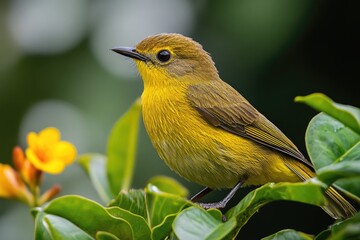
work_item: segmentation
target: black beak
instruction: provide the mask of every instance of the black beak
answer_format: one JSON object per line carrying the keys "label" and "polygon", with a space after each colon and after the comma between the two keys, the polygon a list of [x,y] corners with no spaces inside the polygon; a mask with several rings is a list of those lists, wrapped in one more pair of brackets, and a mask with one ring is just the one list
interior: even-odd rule
{"label": "black beak", "polygon": [[135,48],[127,47],[114,47],[116,48],[112,48],[111,50],[122,55],[145,62],[150,61],[150,59],[144,55],[143,55],[138,52],[137,52]]}

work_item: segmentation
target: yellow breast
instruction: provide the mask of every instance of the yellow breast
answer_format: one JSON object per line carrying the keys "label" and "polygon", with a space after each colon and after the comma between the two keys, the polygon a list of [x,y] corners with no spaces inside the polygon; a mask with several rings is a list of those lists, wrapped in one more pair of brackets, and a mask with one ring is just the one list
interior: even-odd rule
{"label": "yellow breast", "polygon": [[[186,97],[186,84],[182,87],[169,85],[162,88],[145,87],[142,97],[143,113],[143,118],[145,126],[152,143],[159,155],[171,169],[190,181],[215,189],[220,188],[229,188],[234,186],[238,182],[246,178],[249,185],[260,184],[271,181],[297,181],[299,180],[283,163],[279,155],[268,149],[250,140],[245,139],[209,125],[205,120],[203,120],[196,110],[191,107]],[[273,176],[281,176],[281,179],[277,179]]]}

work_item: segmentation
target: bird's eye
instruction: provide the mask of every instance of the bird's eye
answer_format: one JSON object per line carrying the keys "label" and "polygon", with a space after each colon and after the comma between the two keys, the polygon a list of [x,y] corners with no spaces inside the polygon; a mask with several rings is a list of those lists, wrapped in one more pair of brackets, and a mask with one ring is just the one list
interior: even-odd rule
{"label": "bird's eye", "polygon": [[169,60],[171,56],[170,52],[167,50],[163,50],[159,51],[157,55],[157,59],[161,62],[165,63],[165,62],[169,61]]}

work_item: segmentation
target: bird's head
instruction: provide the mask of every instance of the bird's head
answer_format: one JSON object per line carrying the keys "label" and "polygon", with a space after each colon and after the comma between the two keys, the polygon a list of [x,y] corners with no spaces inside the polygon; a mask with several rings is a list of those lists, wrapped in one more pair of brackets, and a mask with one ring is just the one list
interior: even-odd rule
{"label": "bird's head", "polygon": [[112,50],[118,53],[131,58],[134,59],[140,74],[145,84],[154,84],[159,85],[166,84],[170,84],[175,81],[182,81],[191,82],[200,81],[207,81],[219,78],[215,65],[209,54],[204,50],[200,44],[191,39],[180,34],[158,34],[144,39],[133,48],[129,47],[121,47],[113,48]]}

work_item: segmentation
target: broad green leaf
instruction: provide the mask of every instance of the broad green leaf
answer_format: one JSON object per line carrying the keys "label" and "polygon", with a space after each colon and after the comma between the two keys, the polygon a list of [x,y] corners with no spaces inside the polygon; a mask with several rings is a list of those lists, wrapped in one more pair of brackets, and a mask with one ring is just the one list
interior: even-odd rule
{"label": "broad green leaf", "polygon": [[219,209],[211,208],[213,209],[209,209],[206,211],[216,219],[220,221],[224,220],[223,219],[223,215],[222,213]]}
{"label": "broad green leaf", "polygon": [[258,211],[261,207],[273,201],[280,200],[287,200],[294,201],[321,206],[325,203],[325,199],[323,194],[323,190],[321,186],[315,183],[311,182],[301,182],[297,183],[269,183],[258,188],[254,190],[245,196],[236,206],[229,210],[226,214],[227,219],[236,218],[237,222],[237,232],[244,226],[254,213]]}
{"label": "broad green leaf", "polygon": [[100,232],[97,232],[96,236],[96,240],[121,240],[112,234],[107,232],[98,231]]}
{"label": "broad green leaf", "polygon": [[184,198],[177,195],[172,194],[160,191],[156,186],[149,184],[145,190],[148,210],[148,216],[150,220],[150,224],[151,228],[162,224],[166,217],[169,215],[177,213],[184,208],[193,204],[189,201]]}
{"label": "broad green leaf", "polygon": [[339,187],[352,195],[353,198],[357,198],[360,203],[360,161],[346,161],[335,164],[332,164],[328,166],[322,168],[318,171],[317,176],[318,179],[328,185],[328,186],[334,183]]}
{"label": "broad green leaf", "polygon": [[166,216],[162,223],[152,228],[151,239],[155,240],[158,239],[165,239],[172,231],[172,225],[174,220],[178,214],[181,210],[179,210],[179,212],[172,214]]}
{"label": "broad green leaf", "polygon": [[[150,239],[165,239],[168,235],[169,237],[169,233],[172,233],[172,227],[174,219],[176,218],[179,213],[180,212],[177,213],[171,214],[165,217],[164,221],[159,225],[155,226],[152,230],[152,238]],[[216,209],[210,209],[206,211],[209,212],[207,213],[213,217],[213,218],[219,220],[217,221],[222,221],[222,213],[220,210]],[[178,239],[174,236],[171,236],[175,239]],[[181,210],[179,210],[180,211],[181,213]]]}
{"label": "broad green leaf", "polygon": [[137,140],[139,119],[141,111],[141,103],[138,99],[131,107],[117,122],[114,126],[110,134],[108,142],[107,153],[108,160],[107,163],[107,170],[111,191],[115,197],[121,190],[128,190],[130,187],[132,179],[135,160]]}
{"label": "broad green leaf", "polygon": [[151,234],[150,229],[146,221],[143,217],[130,212],[126,210],[122,209],[118,207],[111,207],[106,209],[112,216],[119,218],[125,219],[131,226],[133,230],[134,238],[139,240],[143,239],[145,240],[149,239]]}
{"label": "broad green leaf", "polygon": [[94,240],[91,236],[66,219],[53,215],[49,214],[45,214],[39,207],[36,211],[38,211],[36,217],[35,224],[35,239],[48,240],[60,240],[64,239],[73,240]]}
{"label": "broad green leaf", "polygon": [[45,214],[43,213],[41,208],[36,208],[32,210],[32,214],[35,218],[34,240],[35,239],[42,239],[46,240],[50,239],[54,239],[51,234],[50,230],[47,226],[48,224],[46,220],[47,219],[44,219]]}
{"label": "broad green leaf", "polygon": [[360,135],[356,133],[337,120],[324,113],[320,113],[311,120],[308,126],[305,137],[306,145],[309,156],[316,169],[318,169],[336,162],[345,161],[350,161],[359,160],[360,152]]}
{"label": "broad green leaf", "polygon": [[191,207],[186,209],[179,214],[174,221],[173,225],[173,229],[176,235],[180,239],[184,239],[201,240],[205,239],[209,240],[214,239],[223,239],[229,235],[233,230],[236,226],[236,219],[234,218],[229,219],[224,223],[220,220],[215,218],[208,212],[201,208],[197,207]]}
{"label": "broad green leaf", "polygon": [[305,103],[308,105],[321,112],[324,112],[341,122],[348,127],[359,134],[360,134],[360,109],[349,105],[340,104],[333,101],[328,97],[323,94],[319,93],[315,93],[305,96],[299,96],[295,98],[295,101]]}
{"label": "broad green leaf", "polygon": [[[180,213],[173,213],[175,214],[171,214],[165,217],[164,221],[159,225],[155,226],[152,230],[152,239],[166,239],[164,238],[170,235],[168,234],[172,232],[172,225],[174,220],[177,216]],[[222,221],[222,213],[220,210],[216,209],[210,209],[206,211],[215,219]],[[178,239],[174,236],[172,236],[174,239]],[[171,237],[171,233],[170,236]]]}
{"label": "broad green leaf", "polygon": [[152,178],[147,182],[157,187],[160,191],[175,194],[183,197],[187,197],[188,195],[188,190],[182,185],[179,182],[172,178],[165,176],[156,176]]}
{"label": "broad green leaf", "polygon": [[[182,197],[177,195],[160,191],[156,186],[149,184],[145,190],[137,190],[131,189],[128,191],[123,191],[110,203],[109,207],[119,207],[124,211],[145,219],[146,223],[151,229],[151,239],[163,239],[171,233],[171,226],[174,219],[179,212],[185,207],[191,203]],[[133,222],[129,218],[125,217],[132,226]]]}
{"label": "broad green leaf", "polygon": [[327,239],[328,240],[333,240],[354,239],[359,239],[360,237],[360,213],[357,213],[356,215],[352,217],[341,222],[335,224],[330,227],[331,232],[330,235]]}
{"label": "broad green leaf", "polygon": [[97,192],[104,203],[107,203],[114,197],[111,191],[109,186],[108,177],[106,173],[106,158],[104,155],[95,153],[88,153],[90,154],[86,154],[79,156],[78,161],[85,171],[91,180]]}
{"label": "broad green leaf", "polygon": [[98,231],[108,232],[122,239],[133,239],[133,232],[131,227],[127,221],[123,219],[112,216],[106,209],[99,204],[88,199],[78,196],[63,196],[51,201],[47,206],[43,208],[44,217],[47,217],[51,215],[65,220],[71,223],[92,237],[95,238]]}
{"label": "broad green leaf", "polygon": [[297,231],[290,229],[285,229],[264,238],[261,239],[264,240],[289,240],[287,239],[296,240],[311,240],[314,238],[310,235],[306,234],[302,232]]}
{"label": "broad green leaf", "polygon": [[[336,181],[343,178],[353,178],[354,181],[356,181],[354,178],[358,178],[357,181],[360,184],[360,160],[358,161],[350,161],[338,163],[327,166],[320,169],[317,174],[317,178],[328,185],[330,185]],[[360,159],[360,154],[359,157]]]}
{"label": "broad green leaf", "polygon": [[[171,232],[170,236],[167,236],[169,237],[165,240],[179,240],[178,236],[177,238],[174,232]],[[155,240],[154,238],[153,240]]]}
{"label": "broad green leaf", "polygon": [[331,234],[331,230],[329,229],[327,229],[322,231],[316,236],[315,236],[314,240],[327,240],[329,235]]}
{"label": "broad green leaf", "polygon": [[350,194],[351,197],[358,200],[359,203],[360,201],[360,177],[358,176],[353,178],[352,177],[339,179],[336,182],[336,186],[343,190],[348,195]]}
{"label": "broad green leaf", "polygon": [[142,190],[131,189],[128,191],[121,191],[117,196],[109,205],[109,207],[111,207],[116,206],[121,208],[127,210],[132,213],[143,217],[144,219],[148,218],[146,206],[145,192]]}

